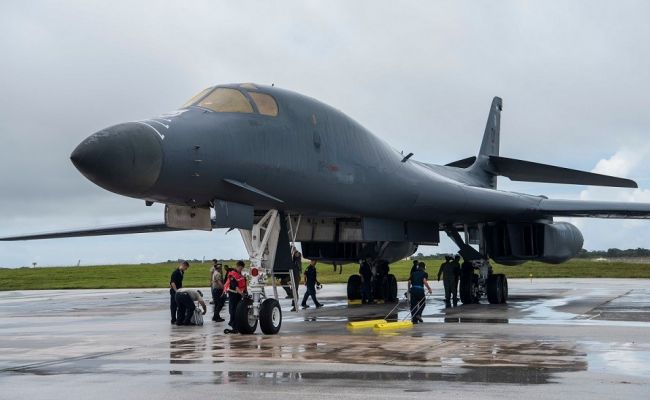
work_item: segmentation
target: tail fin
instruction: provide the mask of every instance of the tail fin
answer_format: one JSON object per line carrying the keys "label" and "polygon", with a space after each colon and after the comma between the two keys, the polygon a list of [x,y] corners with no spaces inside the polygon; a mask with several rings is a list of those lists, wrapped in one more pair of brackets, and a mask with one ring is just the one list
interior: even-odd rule
{"label": "tail fin", "polygon": [[492,156],[499,156],[500,129],[500,116],[502,108],[502,99],[494,96],[490,109],[485,129],[482,143],[480,148],[479,155]]}
{"label": "tail fin", "polygon": [[[473,175],[479,186],[496,189],[497,183],[497,176],[504,176],[517,181],[569,184],[637,188],[636,182],[628,179],[609,176],[532,162],[502,157],[499,156],[500,129],[500,116],[502,109],[502,99],[494,96],[490,110],[478,156],[469,169],[469,173]],[[452,166],[467,165],[470,159],[466,159],[450,164]]]}
{"label": "tail fin", "polygon": [[502,99],[494,96],[490,109],[486,124],[483,138],[478,156],[470,168],[470,173],[476,177],[484,186],[496,189],[497,183],[496,174],[491,165],[490,160],[490,156],[499,156],[500,130],[500,122],[502,107]]}

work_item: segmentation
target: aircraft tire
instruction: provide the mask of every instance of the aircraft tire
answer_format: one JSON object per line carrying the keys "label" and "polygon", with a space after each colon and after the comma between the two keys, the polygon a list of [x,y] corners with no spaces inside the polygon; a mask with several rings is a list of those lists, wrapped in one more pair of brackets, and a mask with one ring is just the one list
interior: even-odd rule
{"label": "aircraft tire", "polygon": [[279,302],[275,299],[270,298],[263,301],[260,308],[259,321],[261,330],[264,334],[271,335],[277,334],[280,330],[282,322],[282,313]]}
{"label": "aircraft tire", "polygon": [[466,304],[470,304],[474,303],[474,299],[472,294],[473,288],[472,289],[473,283],[473,273],[471,274],[462,274],[460,280],[460,289],[459,287],[461,303]]}
{"label": "aircraft tire", "polygon": [[488,277],[486,284],[487,297],[490,304],[499,304],[501,301],[501,295],[499,287],[499,280],[497,275],[493,274]]}
{"label": "aircraft tire", "polygon": [[372,288],[373,286],[373,297],[375,300],[379,300],[383,301],[385,296],[384,294],[386,277],[384,276],[379,275],[375,275],[374,278]]}
{"label": "aircraft tire", "polygon": [[397,301],[397,278],[392,274],[388,274],[385,281],[386,285],[384,293],[385,293],[385,302],[393,302]]}
{"label": "aircraft tire", "polygon": [[253,314],[252,303],[252,299],[248,298],[243,298],[237,306],[235,314],[235,325],[238,331],[242,334],[252,334],[256,331],[258,323],[257,318]]}
{"label": "aircraft tire", "polygon": [[348,300],[357,300],[361,299],[361,276],[356,274],[352,274],[348,279],[347,286],[347,294]]}
{"label": "aircraft tire", "polygon": [[503,274],[498,274],[497,276],[499,277],[501,285],[501,296],[500,303],[503,304],[507,303],[508,297],[508,286],[507,277]]}
{"label": "aircraft tire", "polygon": [[487,283],[487,294],[488,300],[490,304],[502,304],[506,302],[508,295],[507,290],[508,292],[507,280],[504,274],[493,274],[488,277]]}

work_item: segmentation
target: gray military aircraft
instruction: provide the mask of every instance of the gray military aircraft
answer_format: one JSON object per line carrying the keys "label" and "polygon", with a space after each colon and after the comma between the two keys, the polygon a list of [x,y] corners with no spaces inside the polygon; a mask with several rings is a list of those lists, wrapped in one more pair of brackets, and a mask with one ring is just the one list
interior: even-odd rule
{"label": "gray military aircraft", "polygon": [[[114,193],[144,200],[148,206],[156,202],[165,204],[165,222],[11,237],[0,240],[24,240],[198,229],[228,228],[239,229],[252,262],[250,294],[238,311],[242,334],[255,332],[258,320],[264,333],[278,333],[282,318],[278,300],[264,297],[264,278],[288,273],[290,264],[290,243],[300,242],[304,258],[339,264],[367,259],[376,266],[374,296],[395,301],[397,292],[396,278],[390,273],[387,264],[414,254],[418,245],[437,245],[442,230],[457,244],[465,261],[460,284],[462,303],[473,303],[486,293],[490,303],[503,303],[508,299],[507,280],[503,274],[493,274],[488,259],[510,266],[532,260],[558,264],[578,254],[584,242],[580,230],[568,222],[554,222],[553,217],[650,218],[650,204],[562,200],[497,190],[497,175],[520,181],[636,188],[635,181],[499,156],[501,98],[494,97],[478,155],[441,166],[418,161],[394,149],[345,114],[310,97],[273,87],[250,84],[231,84],[206,88],[176,111],[151,119],[124,123],[101,130],[84,140],[70,156],[77,169],[92,182]],[[348,281],[348,298],[359,298],[360,278],[353,274]]]}

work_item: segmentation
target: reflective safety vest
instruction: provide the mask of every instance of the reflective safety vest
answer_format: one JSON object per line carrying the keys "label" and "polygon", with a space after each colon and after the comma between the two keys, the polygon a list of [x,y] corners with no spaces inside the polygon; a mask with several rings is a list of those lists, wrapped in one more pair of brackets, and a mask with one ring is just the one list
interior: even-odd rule
{"label": "reflective safety vest", "polygon": [[242,292],[246,292],[246,281],[245,277],[235,270],[229,272],[227,279],[228,284],[227,285],[228,291],[235,292],[238,287]]}

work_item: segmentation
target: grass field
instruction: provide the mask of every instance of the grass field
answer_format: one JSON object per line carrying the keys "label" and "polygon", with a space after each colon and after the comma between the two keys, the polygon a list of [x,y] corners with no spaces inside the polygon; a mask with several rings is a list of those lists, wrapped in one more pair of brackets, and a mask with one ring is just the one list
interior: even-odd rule
{"label": "grass field", "polygon": [[[78,267],[55,267],[10,269],[0,268],[0,290],[55,289],[97,289],[120,288],[166,288],[171,274],[177,263],[161,263],[159,264],[117,265]],[[587,259],[575,259],[560,265],[550,265],[533,262],[511,267],[494,264],[495,272],[506,273],[509,278],[527,278],[532,274],[533,278],[650,278],[650,263],[600,262]],[[318,279],[323,283],[346,283],[350,274],[358,272],[358,265],[343,265],[343,273],[334,272],[332,265],[318,264]],[[186,273],[183,286],[190,287],[207,287],[209,283],[209,274],[210,264],[194,263]],[[411,261],[401,261],[391,265],[391,273],[395,274],[400,281],[406,280],[411,266]],[[441,259],[425,259],[431,279],[435,279]]]}

